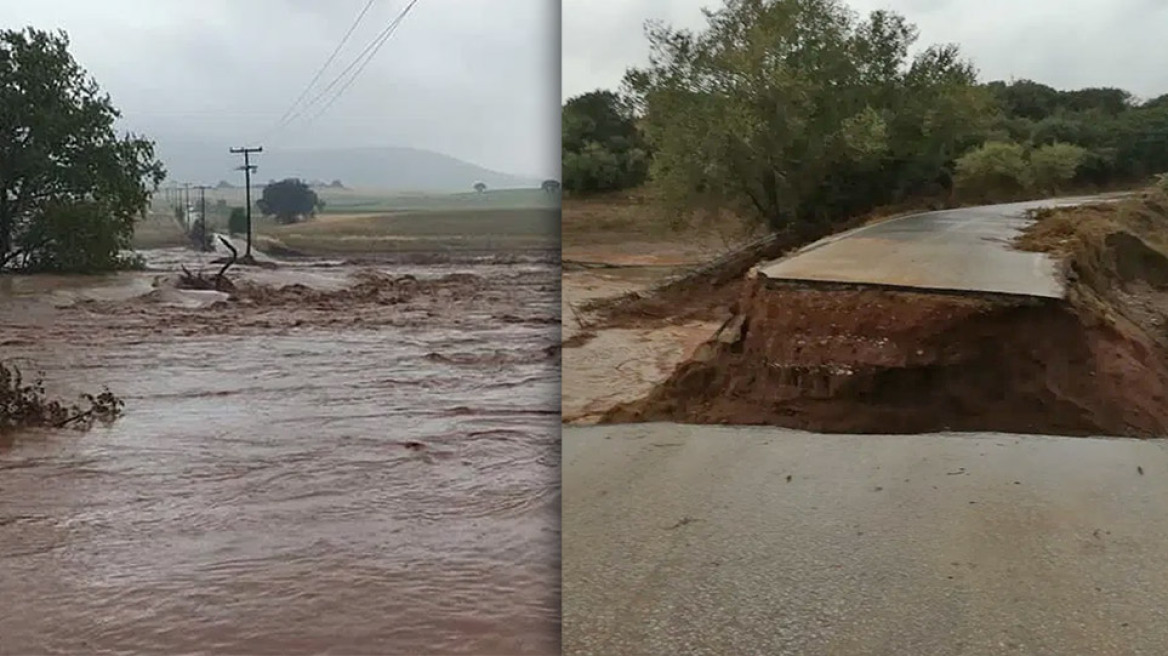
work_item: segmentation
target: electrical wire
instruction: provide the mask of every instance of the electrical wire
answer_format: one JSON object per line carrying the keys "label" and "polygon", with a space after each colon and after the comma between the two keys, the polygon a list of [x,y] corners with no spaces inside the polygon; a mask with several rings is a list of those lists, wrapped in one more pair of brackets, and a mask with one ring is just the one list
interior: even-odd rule
{"label": "electrical wire", "polygon": [[310,101],[299,109],[284,125],[290,124],[305,115],[308,110],[315,105],[331,91],[355,68],[358,68],[337,93],[325,104],[324,108],[312,117],[309,122],[315,121],[321,115],[349,88],[368,64],[394,33],[411,10],[417,4],[418,0],[411,0],[407,5],[398,15],[359,55],[318,94]]}
{"label": "electrical wire", "polygon": [[341,51],[373,5],[378,1],[376,0],[368,0],[341,40],[324,63],[318,70],[311,80],[277,123],[278,128],[284,124],[316,84]]}
{"label": "electrical wire", "polygon": [[348,80],[324,106],[305,123],[305,125],[311,124],[321,117],[345,92],[356,80],[384,45],[393,35],[418,0],[412,0],[394,21],[369,55]]}

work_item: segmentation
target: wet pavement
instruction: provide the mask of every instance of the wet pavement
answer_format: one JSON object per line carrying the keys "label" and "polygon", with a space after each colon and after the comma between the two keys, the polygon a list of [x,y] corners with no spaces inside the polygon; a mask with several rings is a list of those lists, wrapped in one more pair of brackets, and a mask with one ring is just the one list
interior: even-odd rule
{"label": "wet pavement", "polygon": [[1065,290],[1055,262],[1045,254],[1019,251],[1012,248],[1011,243],[1030,222],[1025,213],[1032,208],[1071,205],[1102,201],[1100,197],[1038,201],[922,213],[883,221],[816,242],[788,257],[759,267],[760,274],[772,280],[856,284],[903,288],[997,293],[1062,299]]}
{"label": "wet pavement", "polygon": [[1034,437],[993,434],[896,436],[819,435],[768,428],[715,428],[659,424],[564,429],[563,455],[563,565],[564,653],[571,656],[686,655],[873,654],[988,655],[1161,654],[1168,641],[1168,570],[1162,566],[1168,521],[1162,502],[1168,492],[1168,445],[1131,440]]}
{"label": "wet pavement", "polygon": [[[194,303],[189,292],[156,289],[161,272],[126,274],[100,279],[7,278],[0,292],[0,355],[32,372],[43,371],[50,391],[66,397],[108,386],[126,400],[126,415],[113,426],[82,435],[68,431],[28,432],[0,439],[0,654],[143,653],[294,654],[559,654],[559,541],[558,362],[548,349],[558,341],[558,268],[538,262],[518,263],[366,268],[310,264],[248,274],[256,285],[291,284],[295,289],[269,297],[254,292],[237,302]],[[172,267],[189,254],[153,252],[152,264]],[[360,298],[343,291],[357,279],[364,281]]]}

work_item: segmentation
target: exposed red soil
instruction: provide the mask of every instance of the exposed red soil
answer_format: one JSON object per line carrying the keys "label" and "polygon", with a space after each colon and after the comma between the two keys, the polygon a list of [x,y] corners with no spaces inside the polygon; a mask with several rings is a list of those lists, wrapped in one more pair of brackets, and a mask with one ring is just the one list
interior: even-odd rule
{"label": "exposed red soil", "polygon": [[773,425],[824,432],[871,433],[908,433],[946,431],[990,431],[1076,435],[1100,434],[1146,436],[1168,434],[1168,364],[1134,325],[1087,322],[1066,304],[1005,301],[887,291],[823,291],[768,287],[756,280],[747,288],[742,304],[744,313],[644,400],[618,407],[606,415],[605,421],[677,421],[700,423]]}

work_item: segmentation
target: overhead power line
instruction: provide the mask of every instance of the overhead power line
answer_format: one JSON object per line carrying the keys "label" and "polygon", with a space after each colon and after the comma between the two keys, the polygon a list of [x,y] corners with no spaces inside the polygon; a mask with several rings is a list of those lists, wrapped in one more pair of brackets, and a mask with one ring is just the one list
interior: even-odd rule
{"label": "overhead power line", "polygon": [[419,0],[411,0],[386,31],[384,35],[376,44],[372,51],[343,86],[338,91],[321,109],[308,120],[307,124],[311,124],[326,112],[345,92],[357,79],[383,46],[397,30],[404,18]]}
{"label": "overhead power line", "polygon": [[320,79],[324,73],[336,58],[370,9],[377,0],[368,0],[363,8],[340,41],[327,59],[293,103],[279,120],[277,125],[283,125]]}
{"label": "overhead power line", "polygon": [[299,109],[286,121],[281,124],[277,129],[293,122],[300,118],[330,92],[356,68],[356,72],[346,81],[342,87],[324,106],[322,110],[313,115],[309,123],[320,117],[352,84],[368,64],[394,33],[411,10],[417,4],[418,0],[411,0],[407,5],[387,27],[379,33],[367,47],[319,93]]}

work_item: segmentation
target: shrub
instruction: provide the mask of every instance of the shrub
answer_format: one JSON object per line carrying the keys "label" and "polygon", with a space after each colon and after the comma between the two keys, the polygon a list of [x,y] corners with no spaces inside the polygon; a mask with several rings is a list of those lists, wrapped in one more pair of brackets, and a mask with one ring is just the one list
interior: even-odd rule
{"label": "shrub", "polygon": [[236,207],[231,209],[228,221],[228,227],[229,233],[233,235],[246,233],[247,229],[247,220],[245,208]]}
{"label": "shrub", "polygon": [[996,141],[986,143],[962,155],[956,162],[955,185],[959,193],[972,200],[991,201],[1007,199],[1017,195],[1031,186],[1031,174],[1024,148],[1017,143]]}
{"label": "shrub", "polygon": [[1033,150],[1030,155],[1030,175],[1036,189],[1048,193],[1056,193],[1065,185],[1074,179],[1081,165],[1085,162],[1088,152],[1085,148],[1071,144],[1056,142]]}

